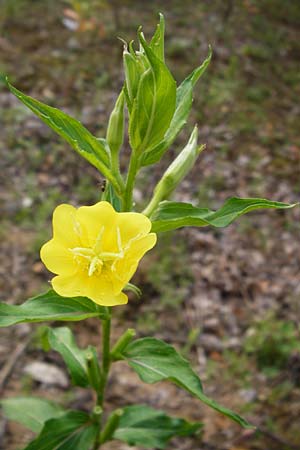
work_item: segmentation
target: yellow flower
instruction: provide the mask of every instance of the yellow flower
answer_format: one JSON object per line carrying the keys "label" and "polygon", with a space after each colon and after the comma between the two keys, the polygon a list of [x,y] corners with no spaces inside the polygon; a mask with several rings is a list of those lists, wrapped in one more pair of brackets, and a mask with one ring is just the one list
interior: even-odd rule
{"label": "yellow flower", "polygon": [[41,258],[46,267],[56,275],[52,280],[52,286],[58,294],[66,297],[85,296],[100,305],[109,306],[124,304],[128,303],[128,297],[122,291],[135,272],[142,256],[156,244],[156,233],[150,233],[151,227],[151,222],[144,214],[129,212],[117,213],[109,202],[102,201],[92,206],[84,206],[77,209],[70,205],[64,204],[60,205],[54,210],[53,219],[53,239],[42,246],[41,253]]}

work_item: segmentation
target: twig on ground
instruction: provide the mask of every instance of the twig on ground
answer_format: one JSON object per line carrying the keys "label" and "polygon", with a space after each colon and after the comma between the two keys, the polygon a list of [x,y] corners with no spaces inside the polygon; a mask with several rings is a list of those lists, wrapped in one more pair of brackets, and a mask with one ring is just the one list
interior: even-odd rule
{"label": "twig on ground", "polygon": [[16,348],[7,361],[4,365],[0,372],[0,391],[1,393],[5,385],[8,380],[11,373],[14,367],[18,360],[26,349],[31,339],[32,338],[28,337],[25,340],[18,344]]}

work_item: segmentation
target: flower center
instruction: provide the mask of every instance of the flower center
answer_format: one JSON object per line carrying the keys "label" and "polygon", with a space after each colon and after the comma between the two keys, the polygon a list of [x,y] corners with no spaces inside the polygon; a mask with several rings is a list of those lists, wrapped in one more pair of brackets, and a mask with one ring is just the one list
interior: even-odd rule
{"label": "flower center", "polygon": [[124,250],[122,247],[121,236],[119,227],[116,228],[117,242],[117,252],[104,251],[102,244],[103,236],[105,228],[102,226],[93,247],[77,247],[69,249],[80,264],[84,261],[88,272],[88,276],[92,276],[96,272],[99,276],[104,268],[111,268],[113,262],[117,259],[122,259],[124,256]]}

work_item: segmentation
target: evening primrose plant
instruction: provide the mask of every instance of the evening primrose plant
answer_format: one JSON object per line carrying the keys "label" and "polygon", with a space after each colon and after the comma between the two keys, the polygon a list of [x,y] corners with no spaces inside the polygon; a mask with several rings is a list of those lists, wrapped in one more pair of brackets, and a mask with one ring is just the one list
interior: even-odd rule
{"label": "evening primrose plant", "polygon": [[[97,450],[108,441],[117,440],[148,449],[164,449],[173,436],[188,436],[199,433],[202,427],[201,423],[170,416],[147,405],[127,405],[108,414],[104,409],[105,392],[111,366],[119,361],[126,362],[145,384],[167,380],[217,411],[244,427],[252,427],[245,419],[206,396],[199,378],[189,363],[170,344],[152,337],[136,338],[134,329],[128,329],[112,346],[110,338],[112,314],[115,306],[127,304],[127,290],[140,295],[139,288],[130,283],[141,258],[154,247],[161,233],[187,226],[225,227],[238,217],[252,210],[263,208],[287,209],[295,205],[254,198],[231,198],[217,211],[169,200],[171,195],[193,166],[204,146],[198,144],[198,131],[195,127],[186,145],[167,169],[155,187],[144,211],[136,211],[132,197],[137,175],[143,167],[158,164],[187,121],[192,104],[193,88],[211,61],[211,50],[205,61],[189,75],[178,87],[164,60],[164,19],[162,15],[151,40],[147,42],[141,29],[138,30],[138,50],[132,42],[124,44],[123,56],[125,80],[109,119],[106,137],[96,138],[75,119],[22,93],[11,84],[6,77],[2,78],[9,90],[99,171],[106,181],[100,201],[94,205],[75,207],[68,204],[58,205],[53,214],[53,237],[41,248],[41,260],[53,275],[50,290],[33,298],[18,306],[0,303],[0,326],[4,327],[24,322],[75,321],[97,318],[102,327],[101,341],[102,347],[100,359],[96,347],[79,348],[70,327],[47,328],[47,338],[50,348],[60,353],[67,367],[74,385],[94,391],[94,407],[90,412],[66,409],[58,403],[39,398],[22,397],[1,399],[2,411],[9,419],[18,421],[36,433],[35,439],[26,446],[25,450]],[[127,173],[121,173],[119,161],[125,134],[125,109],[128,115],[128,133],[131,150]]]}

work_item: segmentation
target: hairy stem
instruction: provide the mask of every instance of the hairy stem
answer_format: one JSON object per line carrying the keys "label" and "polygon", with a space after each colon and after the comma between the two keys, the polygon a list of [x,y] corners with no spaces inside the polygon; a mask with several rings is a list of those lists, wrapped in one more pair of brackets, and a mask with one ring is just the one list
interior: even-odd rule
{"label": "hairy stem", "polygon": [[[102,320],[102,367],[100,387],[97,393],[97,400],[96,409],[103,411],[104,398],[105,394],[105,390],[107,382],[110,366],[111,361],[110,354],[110,341],[111,319],[110,315],[108,319]],[[99,416],[99,428],[98,433],[93,450],[97,450],[101,447],[100,440],[101,433],[102,427],[102,413]]]}
{"label": "hairy stem", "polygon": [[132,209],[133,197],[133,190],[135,179],[138,169],[138,159],[136,155],[132,154],[130,161],[127,178],[126,183],[124,198],[123,210],[126,211],[131,211]]}

